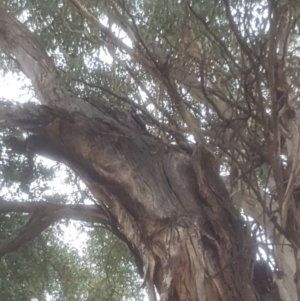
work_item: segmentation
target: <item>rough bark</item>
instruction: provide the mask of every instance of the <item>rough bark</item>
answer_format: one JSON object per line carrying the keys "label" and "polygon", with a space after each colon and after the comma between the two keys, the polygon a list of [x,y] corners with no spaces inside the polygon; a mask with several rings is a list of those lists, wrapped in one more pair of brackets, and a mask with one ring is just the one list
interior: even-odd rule
{"label": "rough bark", "polygon": [[15,106],[8,104],[1,104],[1,120],[11,126],[18,126],[32,133],[30,137],[22,142],[34,153],[50,157],[65,164],[74,170],[86,184],[97,201],[111,215],[111,226],[119,231],[136,258],[140,274],[144,277],[148,290],[150,301],[156,300],[155,287],[162,301],[177,300],[225,300],[253,300],[265,298],[268,288],[259,289],[260,277],[256,272],[253,282],[253,269],[255,257],[254,244],[246,227],[231,202],[230,197],[219,175],[217,161],[211,151],[204,146],[198,146],[186,151],[176,147],[166,145],[161,141],[150,136],[131,119],[129,114],[111,109],[102,99],[79,99],[63,82],[51,61],[38,42],[26,28],[12,17],[0,10],[0,44],[3,49],[13,55],[22,69],[32,81],[39,99],[43,105],[33,105]]}

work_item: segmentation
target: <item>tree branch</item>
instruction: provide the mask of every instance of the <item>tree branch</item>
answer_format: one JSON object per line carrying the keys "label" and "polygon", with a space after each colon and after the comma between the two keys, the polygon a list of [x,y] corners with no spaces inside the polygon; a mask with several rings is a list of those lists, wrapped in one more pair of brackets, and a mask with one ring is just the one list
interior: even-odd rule
{"label": "tree branch", "polygon": [[0,213],[18,212],[25,213],[31,213],[31,216],[28,222],[10,237],[4,240],[0,241],[0,257],[17,250],[32,240],[54,223],[64,219],[69,219],[92,223],[100,223],[109,228],[111,221],[108,215],[100,206],[94,205],[68,204],[68,205],[48,203],[49,202],[19,202],[15,201],[11,202],[4,201],[1,197],[0,202]]}

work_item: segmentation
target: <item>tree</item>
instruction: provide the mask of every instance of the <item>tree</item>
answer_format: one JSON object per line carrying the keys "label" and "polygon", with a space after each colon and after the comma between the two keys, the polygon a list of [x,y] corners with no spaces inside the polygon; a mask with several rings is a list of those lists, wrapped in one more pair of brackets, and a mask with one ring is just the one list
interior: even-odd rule
{"label": "tree", "polygon": [[[1,102],[1,119],[5,127],[30,133],[26,138],[9,136],[4,139],[8,148],[27,157],[29,174],[33,167],[33,155],[44,156],[65,164],[84,182],[96,201],[96,205],[70,204],[54,204],[50,202],[0,202],[0,212],[25,212],[30,214],[30,220],[17,232],[1,242],[0,254],[4,255],[17,250],[55,222],[65,218],[102,223],[128,246],[146,286],[150,301],[159,300],[300,300],[299,181],[299,113],[297,102],[300,85],[297,79],[299,68],[299,4],[295,1],[203,1],[132,1],[122,0],[85,1],[71,0],[51,2],[27,1],[3,1],[0,13],[0,46],[5,56],[5,67],[21,70],[29,77],[39,103],[16,104]],[[256,259],[257,252],[263,249],[273,264]],[[254,221],[242,219],[240,210]],[[104,50],[108,58],[102,61]]]}

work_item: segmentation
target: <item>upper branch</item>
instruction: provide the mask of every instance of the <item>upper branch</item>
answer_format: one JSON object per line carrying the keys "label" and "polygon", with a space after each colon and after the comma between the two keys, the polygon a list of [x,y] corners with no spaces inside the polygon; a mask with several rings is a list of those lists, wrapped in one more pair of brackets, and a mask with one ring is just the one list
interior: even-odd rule
{"label": "upper branch", "polygon": [[32,33],[21,23],[13,16],[0,9],[0,48],[5,52],[15,57],[18,66],[30,79],[34,87],[37,97],[42,104],[46,104],[50,106],[63,108],[69,111],[84,109],[84,111],[93,116],[94,109],[88,104],[77,98],[60,76],[54,64],[47,54],[44,48],[34,34]]}
{"label": "upper branch", "polygon": [[[137,27],[134,22],[134,18],[127,12],[134,26],[134,34],[137,42],[134,50],[130,48],[118,38],[106,27],[91,14],[76,0],[69,0],[73,5],[79,14],[88,21],[93,26],[101,30],[111,42],[113,44],[128,54],[137,62],[142,65],[145,70],[155,78],[164,84],[172,102],[174,103],[180,116],[194,136],[195,140],[202,145],[206,145],[206,142],[202,131],[199,127],[195,119],[188,110],[182,98],[178,92],[174,79],[170,75],[168,63],[168,57],[164,62],[158,59],[154,55],[148,47],[141,36]],[[142,47],[142,48],[138,46],[138,42]]]}

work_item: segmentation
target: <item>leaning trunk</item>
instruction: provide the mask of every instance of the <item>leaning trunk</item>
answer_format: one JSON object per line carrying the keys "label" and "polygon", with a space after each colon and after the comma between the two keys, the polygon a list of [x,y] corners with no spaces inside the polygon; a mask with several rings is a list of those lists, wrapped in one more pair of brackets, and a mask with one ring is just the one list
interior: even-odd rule
{"label": "leaning trunk", "polygon": [[25,108],[10,106],[3,109],[5,119],[15,125],[20,125],[36,133],[21,143],[26,144],[24,148],[64,163],[74,170],[88,186],[97,201],[110,215],[113,227],[127,244],[134,256],[149,293],[149,300],[156,300],[155,287],[162,300],[255,300],[252,278],[254,254],[253,245],[246,227],[231,203],[229,195],[218,173],[218,164],[213,154],[205,148],[196,147],[189,153],[174,147],[166,147],[162,142],[142,133],[134,124],[129,122],[126,114],[119,112],[113,117],[111,112],[99,99],[97,109],[99,113],[98,118],[88,118],[83,114],[69,114],[64,111],[42,106],[35,106]]}

